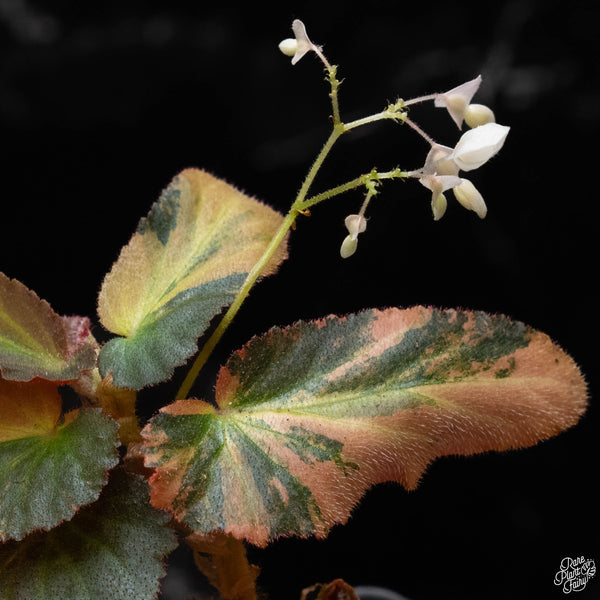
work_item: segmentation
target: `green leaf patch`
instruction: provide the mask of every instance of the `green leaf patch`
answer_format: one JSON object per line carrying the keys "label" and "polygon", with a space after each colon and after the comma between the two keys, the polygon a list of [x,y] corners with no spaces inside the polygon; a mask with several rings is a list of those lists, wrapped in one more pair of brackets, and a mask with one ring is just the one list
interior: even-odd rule
{"label": "green leaf patch", "polygon": [[[0,428],[0,435],[3,431],[5,441],[0,442],[0,540],[14,539],[19,540],[34,530],[48,530],[73,517],[79,508],[96,500],[107,481],[107,472],[118,463],[118,426],[115,421],[101,413],[99,409],[83,408],[67,424],[57,425],[60,409],[60,402],[57,411],[52,416],[52,410],[46,412],[41,421],[35,422],[36,415],[29,413],[20,421],[18,430],[12,422],[9,427]],[[35,393],[35,383],[20,384],[27,387],[27,395]],[[2,403],[20,396],[3,394]],[[45,389],[42,393],[52,403],[51,391]],[[5,384],[0,390],[7,392]]]}
{"label": "green leaf patch", "polygon": [[141,478],[119,468],[111,471],[110,480],[97,502],[80,510],[73,519],[48,532],[36,532],[21,542],[9,542],[0,546],[0,600],[81,600],[85,599],[104,600],[155,600],[159,590],[159,581],[165,572],[163,558],[176,547],[176,537],[168,526],[168,515],[149,506],[148,484]]}

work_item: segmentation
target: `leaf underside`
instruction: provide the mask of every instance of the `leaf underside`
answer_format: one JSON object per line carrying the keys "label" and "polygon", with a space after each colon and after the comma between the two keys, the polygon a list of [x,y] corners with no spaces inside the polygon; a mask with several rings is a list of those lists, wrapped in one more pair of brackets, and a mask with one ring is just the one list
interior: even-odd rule
{"label": "leaf underside", "polygon": [[0,541],[11,539],[19,540],[32,531],[38,529],[47,530],[72,517],[79,508],[96,500],[107,480],[107,472],[118,463],[118,424],[97,409],[82,409],[71,415],[68,423],[60,425],[61,401],[56,384],[39,380],[27,383],[0,381]]}
{"label": "leaf underside", "polygon": [[97,600],[155,600],[159,589],[159,580],[164,574],[163,558],[176,547],[176,537],[168,525],[168,515],[150,507],[147,483],[142,478],[117,468],[110,473],[110,480],[97,502],[80,510],[71,521],[64,523],[48,532],[35,532],[21,542],[9,542],[0,546],[0,600],[81,600],[88,597]]}
{"label": "leaf underside", "polygon": [[367,488],[387,480],[414,489],[427,465],[437,457],[525,447],[574,425],[586,408],[586,385],[575,363],[545,335],[509,318],[476,312],[417,307],[409,309],[370,310],[342,318],[332,317],[313,322],[300,322],[286,329],[274,328],[237,351],[220,371],[216,389],[217,408],[199,400],[182,400],[164,408],[144,429],[146,465],[157,469],[151,479],[153,505],[169,511],[196,532],[223,531],[261,546],[280,535],[325,536],[333,524],[345,522]]}
{"label": "leaf underside", "polygon": [[[260,202],[245,195],[226,183],[203,171],[188,168],[178,175],[164,191],[146,218],[142,219],[136,232],[105,279],[99,296],[98,309],[102,324],[110,331],[120,336],[108,342],[100,352],[99,367],[103,377],[111,373],[115,386],[137,389],[166,380],[171,376],[175,367],[184,363],[197,349],[197,341],[207,328],[212,318],[233,301],[248,273],[260,257],[283,220],[281,215]],[[286,249],[283,243],[263,272],[263,276],[273,273],[286,256]]]}

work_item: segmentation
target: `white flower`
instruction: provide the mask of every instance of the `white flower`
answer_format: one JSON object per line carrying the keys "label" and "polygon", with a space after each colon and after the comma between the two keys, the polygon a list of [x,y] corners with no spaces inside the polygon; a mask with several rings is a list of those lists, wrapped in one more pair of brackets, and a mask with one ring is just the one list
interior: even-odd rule
{"label": "white flower", "polygon": [[432,174],[425,175],[418,180],[421,184],[432,191],[432,196],[431,205],[434,218],[436,221],[442,218],[447,208],[447,201],[443,192],[460,185],[463,180],[455,175],[437,175]]}
{"label": "white flower", "polygon": [[439,220],[445,213],[447,202],[443,192],[452,189],[455,196],[459,203],[464,207],[475,212],[480,218],[484,218],[488,212],[484,199],[477,189],[469,180],[458,177],[460,167],[451,159],[454,149],[438,144],[433,144],[427,156],[425,164],[421,172],[420,183],[432,191],[432,209],[435,220]]}
{"label": "white flower", "polygon": [[448,157],[457,165],[460,170],[468,171],[473,170],[478,168],[499,152],[503,145],[510,129],[509,127],[500,125],[495,123],[487,123],[487,124],[477,127],[463,134],[452,152]]}
{"label": "white flower", "polygon": [[347,258],[354,254],[357,248],[357,240],[358,234],[364,232],[366,229],[366,219],[361,214],[354,214],[346,217],[345,221],[345,225],[349,233],[344,240],[340,249],[340,254],[342,258]]}
{"label": "white flower", "polygon": [[445,107],[456,124],[462,130],[462,123],[465,117],[466,112],[471,100],[481,84],[481,74],[477,78],[462,84],[444,93],[436,94],[434,101],[435,107]]}
{"label": "white flower", "polygon": [[292,24],[292,29],[296,39],[288,38],[279,43],[279,50],[284,54],[292,57],[292,64],[295,65],[304,55],[310,51],[318,51],[321,49],[310,41],[307,35],[305,26],[301,20],[295,19]]}

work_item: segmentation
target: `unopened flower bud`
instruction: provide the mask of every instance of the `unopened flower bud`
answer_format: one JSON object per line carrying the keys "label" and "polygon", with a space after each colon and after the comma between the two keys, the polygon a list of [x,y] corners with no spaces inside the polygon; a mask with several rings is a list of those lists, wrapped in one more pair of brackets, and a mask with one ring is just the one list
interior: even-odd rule
{"label": "unopened flower bud", "polygon": [[454,149],[450,157],[461,170],[468,171],[478,168],[499,152],[503,145],[510,129],[509,127],[500,125],[495,123],[487,123],[487,124],[474,128],[463,134]]}
{"label": "unopened flower bud", "polygon": [[347,258],[355,253],[357,246],[357,241],[358,235],[366,230],[367,221],[362,214],[353,214],[347,216],[345,219],[345,225],[349,233],[344,240],[340,249],[340,254],[343,258]]}
{"label": "unopened flower bud", "polygon": [[279,45],[279,48],[282,53],[287,56],[292,57],[297,53],[298,45],[296,39],[288,38],[281,41]]}
{"label": "unopened flower bud", "polygon": [[487,208],[483,197],[473,184],[468,179],[463,179],[460,185],[453,188],[454,195],[460,204],[467,209],[475,212],[481,219],[485,218],[487,212]]}
{"label": "unopened flower bud", "polygon": [[495,123],[495,117],[493,111],[487,106],[480,104],[470,104],[465,111],[464,121],[469,127],[473,128],[490,123]]}
{"label": "unopened flower bud", "polygon": [[357,246],[357,238],[349,235],[343,240],[340,250],[340,254],[343,259],[347,258],[351,256],[356,252]]}
{"label": "unopened flower bud", "polygon": [[436,221],[441,219],[445,213],[447,208],[447,200],[443,192],[433,196],[431,206],[434,220]]}

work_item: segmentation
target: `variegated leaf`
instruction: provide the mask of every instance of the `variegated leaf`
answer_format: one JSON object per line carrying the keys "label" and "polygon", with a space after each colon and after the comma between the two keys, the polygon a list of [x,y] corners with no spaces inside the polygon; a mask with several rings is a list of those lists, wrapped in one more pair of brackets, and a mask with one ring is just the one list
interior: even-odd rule
{"label": "variegated leaf", "polygon": [[28,381],[36,377],[57,381],[65,381],[77,379],[82,371],[93,368],[96,363],[96,344],[90,333],[90,324],[88,319],[83,317],[62,317],[55,313],[49,304],[20,282],[0,273],[0,371],[4,379],[19,381]]}
{"label": "variegated leaf", "polygon": [[577,422],[586,407],[586,384],[572,359],[543,334],[509,318],[482,313],[417,307],[409,309],[371,310],[341,318],[334,317],[271,330],[236,352],[221,370],[216,389],[217,408],[199,400],[182,400],[163,409],[144,430],[148,466],[157,468],[151,480],[153,505],[169,510],[192,529],[204,533],[218,529],[261,546],[279,535],[325,536],[333,524],[344,522],[367,488],[379,482],[394,481],[414,489],[427,465],[438,456],[524,447],[554,435]]}
{"label": "variegated leaf", "polygon": [[107,472],[118,463],[118,424],[97,409],[84,408],[69,414],[64,422],[60,422],[61,402],[56,383],[39,380],[27,383],[11,382],[0,379],[0,542],[9,539],[21,539],[33,530],[53,528],[61,522],[72,518],[80,506],[96,501],[107,480]]}
{"label": "variegated leaf", "polygon": [[[102,324],[110,331],[122,337],[111,340],[101,350],[99,364],[102,376],[112,374],[115,386],[137,389],[169,379],[175,366],[183,364],[197,349],[197,341],[214,317],[235,298],[247,275],[264,251],[283,220],[281,215],[204,171],[189,168],[177,176],[153,206],[148,216],[141,220],[136,232],[105,279],[100,293],[98,310]],[[261,275],[272,274],[287,254],[283,243]]]}

